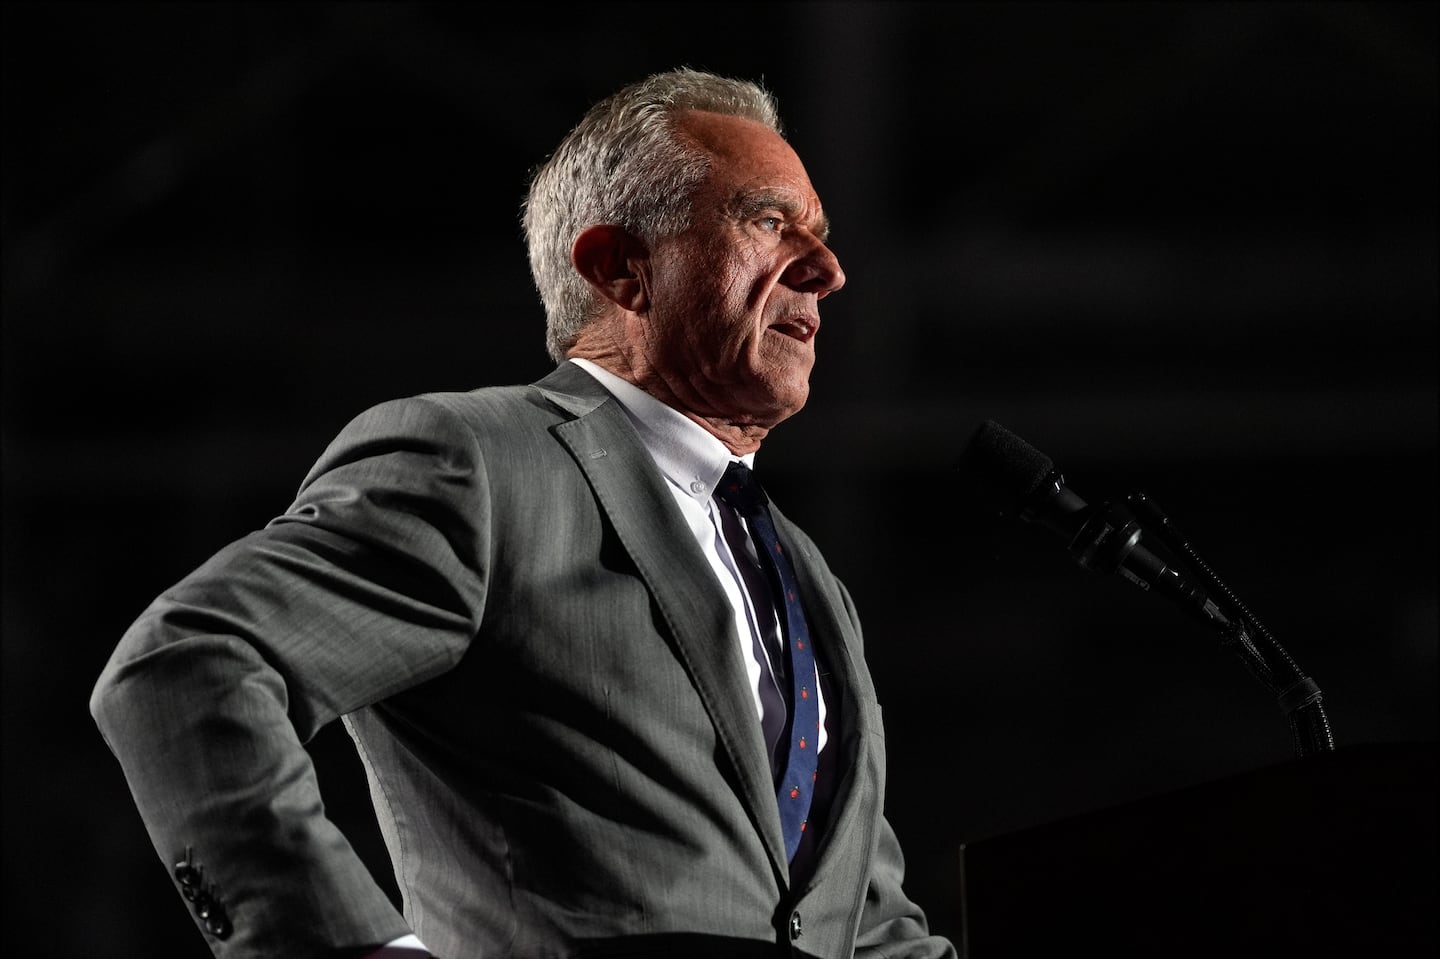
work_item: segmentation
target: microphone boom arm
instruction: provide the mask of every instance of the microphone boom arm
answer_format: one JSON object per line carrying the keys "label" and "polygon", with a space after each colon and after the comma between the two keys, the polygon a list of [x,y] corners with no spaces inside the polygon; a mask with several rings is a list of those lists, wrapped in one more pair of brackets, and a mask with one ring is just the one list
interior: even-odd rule
{"label": "microphone boom arm", "polygon": [[1223,643],[1235,651],[1248,671],[1277,697],[1278,703],[1290,723],[1296,756],[1303,757],[1334,751],[1335,745],[1319,686],[1302,671],[1280,644],[1201,557],[1156,502],[1141,490],[1126,497],[1126,502],[1168,548],[1180,556],[1213,593],[1224,598],[1234,615],[1228,619],[1223,616],[1212,617],[1210,624],[1219,629]]}

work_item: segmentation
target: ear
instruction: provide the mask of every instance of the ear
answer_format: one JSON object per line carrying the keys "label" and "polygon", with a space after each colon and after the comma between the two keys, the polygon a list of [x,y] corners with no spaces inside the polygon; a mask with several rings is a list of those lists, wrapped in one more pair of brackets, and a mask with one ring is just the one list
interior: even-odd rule
{"label": "ear", "polygon": [[612,225],[595,225],[587,228],[578,235],[572,247],[572,262],[582,277],[602,296],[630,312],[642,312],[648,303],[646,279],[641,275],[649,252],[641,241],[620,227]]}

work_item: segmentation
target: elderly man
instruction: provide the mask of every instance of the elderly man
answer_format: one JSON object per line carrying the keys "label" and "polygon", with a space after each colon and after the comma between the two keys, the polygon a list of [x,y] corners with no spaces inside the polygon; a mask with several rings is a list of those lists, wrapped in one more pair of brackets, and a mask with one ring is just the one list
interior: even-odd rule
{"label": "elderly man", "polygon": [[[124,637],[96,686],[91,710],[124,769],[152,839],[218,957],[433,954],[442,957],[698,956],[937,957],[954,955],[903,892],[901,851],[882,813],[885,763],[881,720],[851,600],[809,539],[772,506],[748,469],[767,432],[806,402],[821,300],[845,281],[826,240],[827,221],[801,162],[782,137],[773,98],[753,84],[682,69],[635,83],[592,108],[533,179],[525,215],[532,267],[545,307],[555,372],[533,385],[421,396],[380,405],[356,418],[323,453],[288,512],[220,553],[153,603]],[[304,741],[339,716],[357,744],[404,902],[399,914],[323,811]]]}

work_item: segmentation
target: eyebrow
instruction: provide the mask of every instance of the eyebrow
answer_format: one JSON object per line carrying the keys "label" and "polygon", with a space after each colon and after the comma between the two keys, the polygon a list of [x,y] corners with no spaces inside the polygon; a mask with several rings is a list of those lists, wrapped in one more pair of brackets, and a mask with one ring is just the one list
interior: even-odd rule
{"label": "eyebrow", "polygon": [[[766,190],[743,196],[738,200],[737,211],[740,218],[745,219],[755,216],[767,209],[778,210],[788,218],[798,220],[801,212],[799,205],[787,194]],[[830,220],[822,211],[812,231],[822,243],[827,242],[830,232]]]}

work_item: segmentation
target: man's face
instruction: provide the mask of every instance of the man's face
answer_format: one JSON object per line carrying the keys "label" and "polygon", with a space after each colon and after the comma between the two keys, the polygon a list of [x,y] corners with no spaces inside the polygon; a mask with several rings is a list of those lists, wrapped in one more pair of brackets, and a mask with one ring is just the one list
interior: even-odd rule
{"label": "man's face", "polygon": [[807,399],[819,318],[817,301],[844,285],[844,273],[824,242],[828,230],[822,209],[799,158],[780,136],[755,121],[695,111],[684,118],[680,128],[713,157],[712,171],[693,198],[691,225],[684,233],[658,242],[649,253],[648,307],[639,318],[648,364],[691,413],[769,428],[799,410]]}

